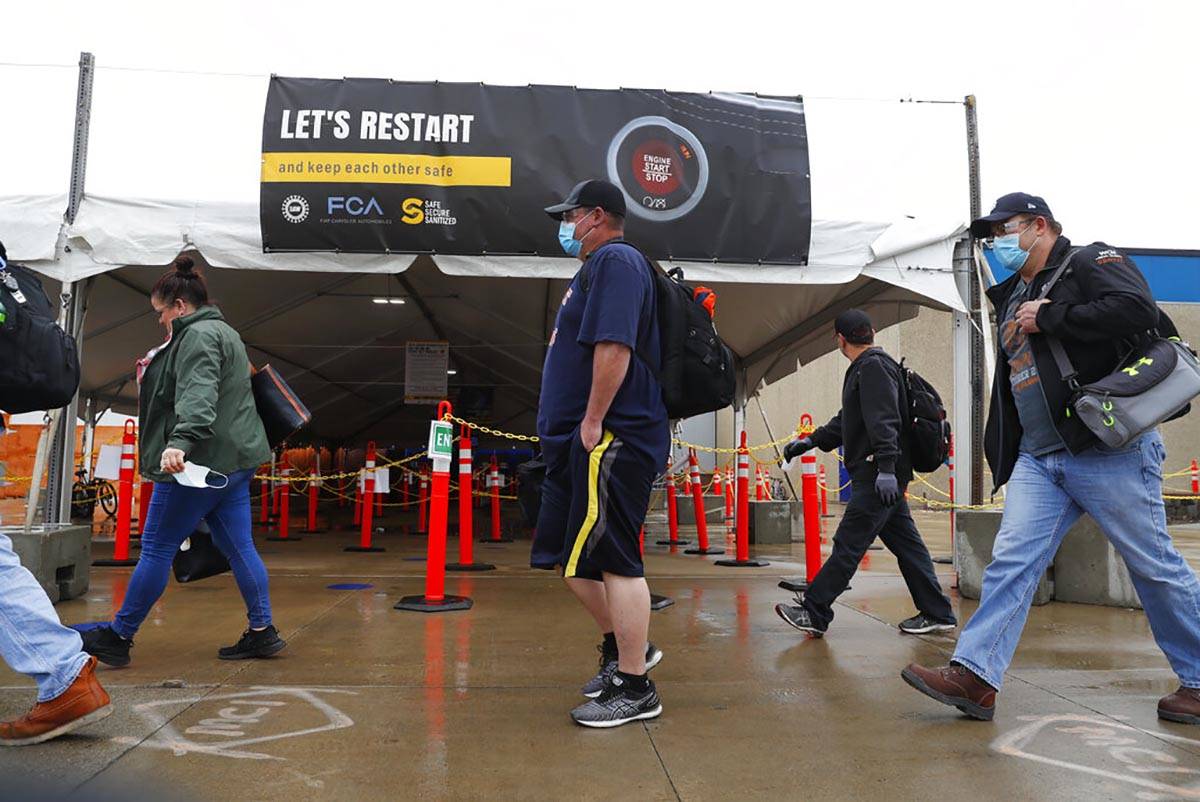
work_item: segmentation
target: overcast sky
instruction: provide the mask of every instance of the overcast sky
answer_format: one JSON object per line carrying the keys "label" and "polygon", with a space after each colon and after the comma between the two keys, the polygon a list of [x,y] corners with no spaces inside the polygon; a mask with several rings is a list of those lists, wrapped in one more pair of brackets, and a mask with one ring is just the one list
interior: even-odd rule
{"label": "overcast sky", "polygon": [[[262,112],[268,73],[322,77],[361,76],[424,80],[758,92],[806,97],[816,217],[891,220],[903,215],[966,220],[968,205],[963,106],[900,104],[900,98],[957,100],[971,92],[978,97],[985,210],[996,196],[1016,189],[1044,195],[1072,238],[1143,247],[1200,248],[1200,155],[1200,63],[1195,37],[1200,25],[1200,3],[1045,0],[1040,3],[889,2],[676,4],[610,0],[563,2],[337,2],[69,3],[46,1],[6,5],[0,25],[0,62],[74,66],[82,49],[95,53],[98,65],[87,189],[93,194],[256,201]],[[73,67],[0,67],[0,194],[61,192],[67,187],[76,75]],[[114,68],[249,74],[197,76]]]}

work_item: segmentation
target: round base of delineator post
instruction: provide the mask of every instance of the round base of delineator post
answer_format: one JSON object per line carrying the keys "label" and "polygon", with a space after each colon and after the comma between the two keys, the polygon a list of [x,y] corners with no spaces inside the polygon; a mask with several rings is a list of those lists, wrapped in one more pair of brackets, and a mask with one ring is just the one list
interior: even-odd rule
{"label": "round base of delineator post", "polygon": [[464,572],[478,572],[495,570],[496,566],[491,564],[476,562],[468,563],[450,563],[445,565],[445,570],[449,571]]}
{"label": "round base of delineator post", "polygon": [[[802,577],[786,577],[779,580],[778,587],[796,593],[803,593],[808,589],[809,583]],[[848,585],[846,588],[847,591],[852,590],[852,587]]]}
{"label": "round base of delineator post", "polygon": [[419,612],[438,612],[468,610],[473,606],[473,601],[467,597],[451,595],[445,595],[441,600],[429,600],[423,595],[404,596],[394,605],[394,609]]}
{"label": "round base of delineator post", "polygon": [[649,608],[653,611],[659,611],[665,609],[674,605],[675,603],[672,598],[652,593],[650,595],[651,603]]}
{"label": "round base of delineator post", "polygon": [[505,544],[514,542],[514,539],[505,537],[495,539],[486,537],[484,538],[480,538],[477,542],[484,544],[492,543],[493,544]]}
{"label": "round base of delineator post", "polygon": [[724,548],[710,547],[711,548],[704,549],[698,548],[686,549],[684,553],[690,555],[720,555],[725,553]]}
{"label": "round base of delineator post", "polygon": [[682,539],[673,541],[668,539],[655,541],[657,545],[680,546],[689,545],[691,541]]}
{"label": "round base of delineator post", "polygon": [[761,567],[770,565],[769,561],[754,559],[747,559],[743,560],[735,559],[728,559],[724,560],[718,560],[714,562],[715,565],[727,567]]}
{"label": "round base of delineator post", "polygon": [[350,546],[343,549],[345,552],[366,553],[377,553],[386,551],[385,547],[376,547],[372,546],[368,547],[358,546]]}
{"label": "round base of delineator post", "polygon": [[950,556],[940,556],[936,557],[932,557],[932,562],[936,564],[951,565],[953,564],[953,558]]}
{"label": "round base of delineator post", "polygon": [[298,542],[302,540],[302,537],[292,536],[285,537],[277,536],[269,536],[263,539],[270,542]]}
{"label": "round base of delineator post", "polygon": [[105,559],[95,560],[90,564],[94,567],[130,567],[138,565],[138,559],[134,558],[123,559],[125,560],[109,559]]}

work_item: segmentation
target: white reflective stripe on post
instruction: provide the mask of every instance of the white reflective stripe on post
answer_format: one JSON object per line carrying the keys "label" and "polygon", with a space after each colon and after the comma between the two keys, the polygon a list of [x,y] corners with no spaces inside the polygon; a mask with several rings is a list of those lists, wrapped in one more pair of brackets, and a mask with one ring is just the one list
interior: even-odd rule
{"label": "white reflective stripe on post", "polygon": [[802,469],[802,474],[816,474],[817,470],[815,457],[812,461],[802,459],[801,467]]}

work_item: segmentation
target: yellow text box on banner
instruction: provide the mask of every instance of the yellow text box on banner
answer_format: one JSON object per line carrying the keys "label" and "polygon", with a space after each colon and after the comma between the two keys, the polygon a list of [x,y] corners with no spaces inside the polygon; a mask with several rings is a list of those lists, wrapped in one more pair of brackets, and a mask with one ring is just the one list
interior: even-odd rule
{"label": "yellow text box on banner", "polygon": [[407,184],[433,186],[480,186],[511,187],[511,158],[488,156],[438,156],[419,154],[402,154],[317,152],[313,153],[271,152],[262,156],[262,182]]}

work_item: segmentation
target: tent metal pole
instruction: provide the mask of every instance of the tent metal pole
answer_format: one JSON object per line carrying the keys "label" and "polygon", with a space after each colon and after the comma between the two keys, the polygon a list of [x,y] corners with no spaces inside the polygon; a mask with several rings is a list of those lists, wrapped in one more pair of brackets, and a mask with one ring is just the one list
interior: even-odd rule
{"label": "tent metal pole", "polygon": [[[56,250],[56,257],[61,258],[66,251],[66,227],[73,223],[84,195],[95,64],[94,54],[83,51],[80,55],[70,184],[67,207]],[[45,519],[46,523],[69,523],[75,440],[75,429],[79,395],[77,391],[75,396],[59,416],[51,438]],[[60,323],[79,345],[85,308],[85,300],[90,283],[64,282],[61,290],[63,305]],[[80,360],[82,364],[82,351],[80,347]]]}
{"label": "tent metal pole", "polygon": [[[984,375],[984,350],[982,332],[976,325],[967,325],[967,335],[969,351],[968,375],[962,377],[969,380],[970,388],[969,406],[970,412],[970,451],[965,455],[957,454],[958,459],[970,467],[970,504],[975,505],[983,503]],[[981,216],[981,182],[976,99],[974,95],[968,95],[964,98],[969,178],[969,219],[974,220]],[[981,309],[982,300],[979,282],[973,279],[974,267],[973,257],[975,240],[968,238],[961,261],[956,257],[955,266],[957,279],[959,265],[963,266],[963,277],[967,285],[963,297],[966,302],[971,324],[982,320]],[[968,432],[966,428],[958,430]]]}

